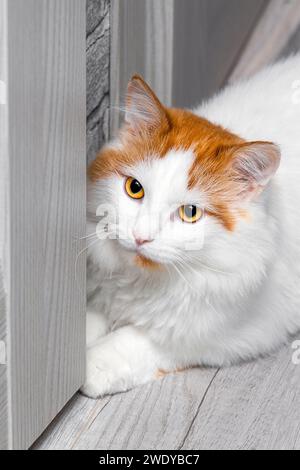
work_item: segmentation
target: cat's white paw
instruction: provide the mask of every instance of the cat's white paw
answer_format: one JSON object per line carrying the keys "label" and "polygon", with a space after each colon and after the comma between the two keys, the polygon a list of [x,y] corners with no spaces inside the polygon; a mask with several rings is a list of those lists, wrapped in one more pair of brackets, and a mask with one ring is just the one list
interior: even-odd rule
{"label": "cat's white paw", "polygon": [[161,355],[157,348],[147,336],[142,331],[130,326],[126,326],[110,333],[96,341],[92,346],[87,349],[87,360],[86,381],[84,385],[81,389],[82,393],[92,398],[98,398],[108,394],[112,394],[129,390],[135,386],[144,384],[158,377],[157,372],[159,368],[167,370],[172,369],[172,365],[169,360]]}
{"label": "cat's white paw", "polygon": [[132,375],[129,365],[117,352],[107,346],[104,340],[103,345],[99,344],[91,348],[87,352],[86,377],[85,383],[81,389],[82,394],[95,399],[110,394],[125,391],[131,388],[133,384]]}
{"label": "cat's white paw", "polygon": [[111,383],[112,380],[110,372],[104,368],[101,370],[101,364],[97,364],[92,362],[87,363],[86,379],[85,384],[81,387],[81,392],[88,397],[96,399],[110,393]]}

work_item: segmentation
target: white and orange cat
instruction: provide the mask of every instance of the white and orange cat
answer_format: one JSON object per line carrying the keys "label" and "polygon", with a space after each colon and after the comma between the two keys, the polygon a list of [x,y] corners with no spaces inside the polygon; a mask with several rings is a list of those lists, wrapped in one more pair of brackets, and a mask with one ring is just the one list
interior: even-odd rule
{"label": "white and orange cat", "polygon": [[268,68],[249,80],[229,87],[208,102],[191,111],[164,107],[146,83],[135,75],[128,85],[125,122],[116,139],[104,147],[89,169],[88,228],[91,244],[88,253],[87,373],[83,392],[91,398],[122,391],[157,378],[163,374],[197,365],[226,366],[273,351],[300,328],[300,90],[296,88],[300,78],[300,58],[299,54]]}

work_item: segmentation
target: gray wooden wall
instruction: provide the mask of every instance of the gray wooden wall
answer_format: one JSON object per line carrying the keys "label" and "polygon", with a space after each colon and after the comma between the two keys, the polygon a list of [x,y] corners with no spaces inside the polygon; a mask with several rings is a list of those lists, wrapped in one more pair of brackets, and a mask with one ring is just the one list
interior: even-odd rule
{"label": "gray wooden wall", "polygon": [[[170,105],[172,101],[173,68],[174,56],[173,50],[174,26],[174,16],[175,0],[153,0],[149,1],[143,0],[111,0],[111,23],[110,79],[110,100],[111,104],[110,125],[112,135],[117,130],[125,114],[118,112],[119,107],[124,108],[125,93],[128,81],[133,74],[138,73],[142,75],[155,90],[157,94],[166,105]],[[195,0],[188,0],[185,4]]]}
{"label": "gray wooden wall", "polygon": [[5,252],[4,248],[5,244],[7,223],[6,212],[7,200],[6,200],[7,166],[6,154],[7,144],[7,113],[5,92],[6,74],[6,4],[4,0],[0,0],[0,88],[1,86],[0,95],[0,449],[4,449],[8,447],[8,419],[7,386],[6,346],[6,303],[7,299],[6,292],[6,288],[3,275],[4,259]]}
{"label": "gray wooden wall", "polygon": [[110,0],[87,0],[87,99],[87,156],[88,162],[92,161],[96,155],[104,141],[107,140],[109,132],[109,90],[110,68]]}
{"label": "gray wooden wall", "polygon": [[[281,57],[285,57],[291,54],[299,53],[300,49],[300,26],[299,26],[288,42],[284,48],[281,52]],[[300,1],[299,3],[299,10],[300,8]]]}
{"label": "gray wooden wall", "polygon": [[[2,356],[2,360],[0,360],[0,450],[8,448],[8,410],[7,395],[7,391],[6,360],[6,355],[4,351],[0,352]],[[0,258],[0,341],[2,341],[2,344],[0,344],[0,348],[6,344],[6,299],[3,276],[2,269],[2,263]]]}
{"label": "gray wooden wall", "polygon": [[118,128],[122,116],[114,111],[114,107],[122,106],[127,83],[131,75],[137,72],[144,76],[165,104],[184,107],[194,106],[212,94],[224,84],[257,21],[263,10],[268,5],[268,0],[196,0],[123,0],[111,0],[111,80],[110,84],[111,118],[111,129],[112,133]]}
{"label": "gray wooden wall", "polygon": [[174,16],[173,71],[172,102],[174,106],[193,107],[212,94],[225,84],[250,35],[269,0],[188,0],[184,2],[179,0],[174,0]]}

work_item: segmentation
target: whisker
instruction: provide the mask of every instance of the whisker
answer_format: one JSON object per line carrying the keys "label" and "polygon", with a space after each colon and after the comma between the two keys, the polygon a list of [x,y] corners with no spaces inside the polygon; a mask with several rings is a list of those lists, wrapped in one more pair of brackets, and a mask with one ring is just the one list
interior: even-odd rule
{"label": "whisker", "polygon": [[[191,269],[189,265],[182,260],[178,260],[179,264],[181,265],[183,269],[192,270],[193,274],[198,276],[201,275],[200,273],[196,271]],[[197,289],[195,288],[197,287],[189,283],[190,288],[194,291],[198,293]]]}
{"label": "whisker", "polygon": [[227,276],[231,276],[235,274],[232,272],[228,272],[220,270],[211,266],[207,265],[201,261],[198,261],[198,262],[202,267],[211,271],[215,273],[222,274]]}
{"label": "whisker", "polygon": [[168,266],[168,264],[165,264],[165,266],[167,270],[170,280],[171,281],[172,281],[172,277],[171,272]]}
{"label": "whisker", "polygon": [[100,239],[97,239],[97,240],[90,244],[80,251],[76,258],[75,265],[75,279],[77,282],[77,264],[80,256],[87,250],[91,247],[95,245],[96,243],[100,241]]}
{"label": "whisker", "polygon": [[207,297],[205,297],[205,301],[209,307],[213,310],[216,315],[219,315],[217,311],[214,306],[210,303]]}
{"label": "whisker", "polygon": [[74,239],[75,242],[87,239],[97,235],[97,232],[94,232],[94,233],[86,235],[87,236],[81,237],[75,237],[75,241]]}
{"label": "whisker", "polygon": [[182,264],[189,270],[193,271],[194,274],[200,275],[200,273],[194,269],[192,268],[191,264],[189,264],[187,260],[186,260],[182,257],[178,256],[178,257],[177,261]]}
{"label": "whisker", "polygon": [[180,276],[189,287],[193,290],[195,290],[188,281],[185,277],[180,270],[178,266],[177,267],[173,261],[171,264]]}
{"label": "whisker", "polygon": [[232,272],[227,272],[206,264],[202,262],[199,258],[195,258],[195,256],[191,257],[188,257],[180,252],[173,248],[169,247],[166,251],[170,254],[175,255],[177,259],[176,261],[180,260],[185,263],[186,267],[193,271],[196,274],[201,274],[200,272],[193,268],[192,266],[196,267],[195,263],[201,267],[203,268],[219,274],[227,275],[231,276],[235,274]]}
{"label": "whisker", "polygon": [[[231,272],[227,272],[206,264],[204,263],[198,258],[193,257],[192,260],[189,256],[188,259],[188,260],[191,264],[191,265],[196,262],[202,267],[216,273],[227,275],[232,275],[235,273]],[[179,256],[186,261],[187,261],[185,257],[184,259],[183,257],[184,256],[178,253],[178,257]]]}

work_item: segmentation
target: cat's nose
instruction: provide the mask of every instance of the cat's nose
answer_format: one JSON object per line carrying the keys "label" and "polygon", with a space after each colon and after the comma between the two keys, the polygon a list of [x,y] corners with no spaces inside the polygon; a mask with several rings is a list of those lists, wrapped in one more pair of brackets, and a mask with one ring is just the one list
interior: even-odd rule
{"label": "cat's nose", "polygon": [[145,239],[137,237],[135,237],[135,241],[137,246],[139,246],[143,245],[147,243],[149,243],[153,241],[153,239]]}

